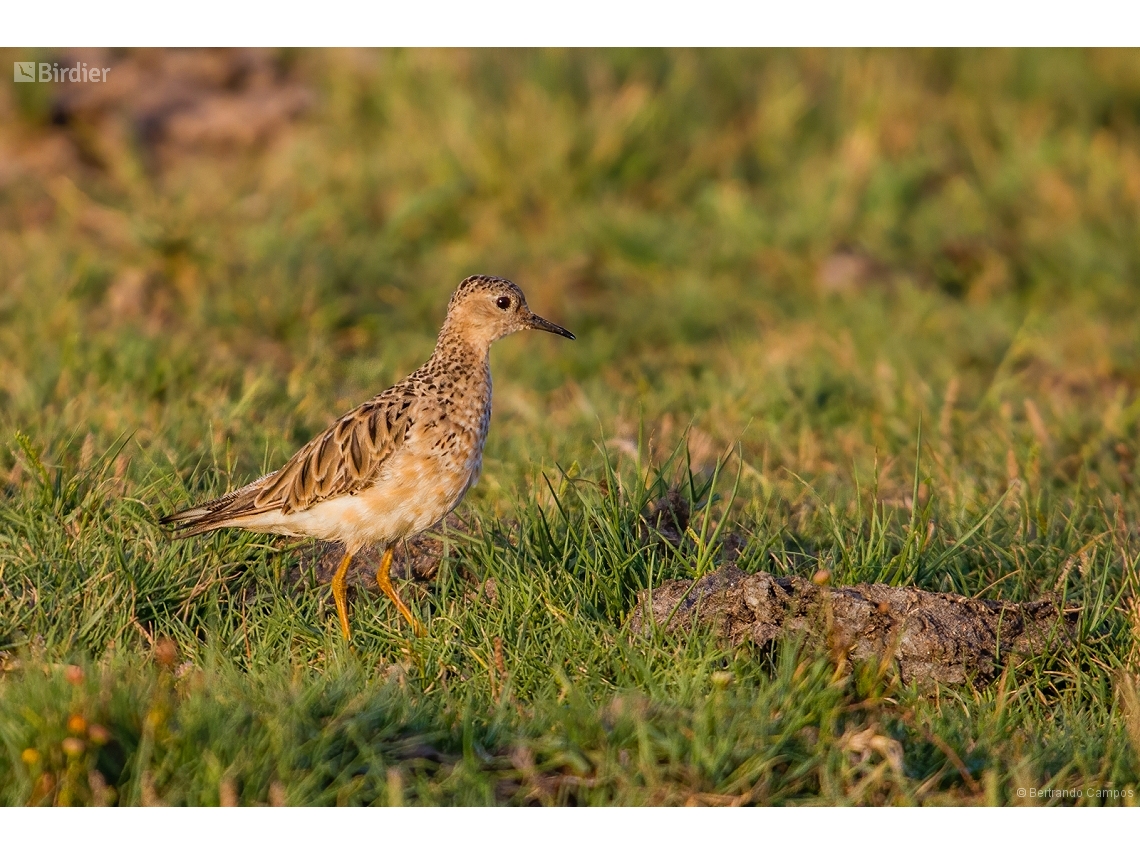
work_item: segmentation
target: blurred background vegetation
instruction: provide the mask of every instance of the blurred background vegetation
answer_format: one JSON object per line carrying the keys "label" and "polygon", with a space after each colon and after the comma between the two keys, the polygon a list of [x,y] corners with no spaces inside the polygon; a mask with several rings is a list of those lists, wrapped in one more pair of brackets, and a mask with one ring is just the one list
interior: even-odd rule
{"label": "blurred background vegetation", "polygon": [[874,460],[908,492],[919,418],[934,439],[940,486],[972,495],[1024,473],[1043,488],[1088,474],[1117,494],[1133,488],[1139,381],[1135,328],[1140,190],[1140,69],[1132,52],[1034,51],[284,51],[74,53],[74,59],[113,67],[108,84],[9,84],[0,103],[0,279],[3,283],[0,400],[6,428],[29,431],[58,455],[78,451],[88,430],[101,450],[123,434],[182,463],[211,444],[232,449],[243,475],[277,462],[336,415],[425,360],[453,285],[475,270],[512,277],[525,287],[533,305],[581,333],[580,345],[518,337],[496,348],[499,389],[485,496],[510,489],[535,460],[568,464],[602,438],[635,438],[640,421],[665,449],[692,420],[704,459],[737,440],[765,489],[787,484],[784,469],[831,486]]}
{"label": "blurred background vegetation", "polygon": [[[1077,577],[1098,608],[1088,625],[1107,641],[1071,672],[1099,674],[1097,727],[1117,727],[1115,760],[1135,774],[1111,676],[1135,660],[1140,405],[1140,54],[1134,51],[337,50],[3,51],[1,58],[111,67],[107,84],[5,84],[0,92],[0,470],[5,519],[0,545],[1,595],[13,606],[0,637],[11,652],[40,637],[49,658],[141,644],[127,614],[107,632],[90,629],[106,615],[70,596],[82,633],[51,613],[51,581],[27,582],[33,564],[46,580],[73,556],[66,536],[33,558],[26,547],[53,525],[37,493],[96,469],[109,514],[148,545],[122,562],[154,561],[168,549],[145,520],[182,502],[273,468],[339,414],[397,380],[428,357],[451,289],[471,272],[507,276],[522,285],[533,309],[576,332],[576,343],[520,334],[495,346],[495,413],[482,482],[463,507],[484,520],[522,515],[560,469],[602,480],[603,455],[649,469],[685,442],[693,472],[706,478],[729,448],[741,473],[731,514],[757,566],[791,572],[788,550],[828,566],[840,582],[881,578],[902,547],[865,549],[867,496],[891,514],[901,544],[918,515],[945,549],[994,507],[999,509],[971,548],[925,575],[920,561],[889,578],[974,595],[1085,597],[1064,586]],[[85,529],[62,513],[56,521],[82,547]],[[202,596],[195,569],[176,606]],[[1059,747],[1072,739],[1070,723],[1051,733]]]}

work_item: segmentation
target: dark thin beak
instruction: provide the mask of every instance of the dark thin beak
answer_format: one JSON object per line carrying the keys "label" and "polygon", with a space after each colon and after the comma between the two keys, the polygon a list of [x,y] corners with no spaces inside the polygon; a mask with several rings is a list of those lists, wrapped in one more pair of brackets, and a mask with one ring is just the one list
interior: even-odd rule
{"label": "dark thin beak", "polygon": [[569,331],[564,328],[531,313],[527,323],[530,328],[545,331],[559,335],[571,340],[575,340],[575,336]]}

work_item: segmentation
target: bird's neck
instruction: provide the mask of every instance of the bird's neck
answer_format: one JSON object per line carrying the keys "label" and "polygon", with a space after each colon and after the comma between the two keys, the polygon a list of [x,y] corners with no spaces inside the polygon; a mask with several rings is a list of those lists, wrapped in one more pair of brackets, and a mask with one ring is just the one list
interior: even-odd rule
{"label": "bird's neck", "polygon": [[457,349],[469,351],[479,360],[487,360],[491,342],[484,330],[475,325],[456,320],[449,316],[445,321],[438,336],[436,350],[445,349]]}
{"label": "bird's neck", "polygon": [[461,335],[458,330],[450,329],[446,325],[441,332],[429,363],[437,367],[451,372],[464,371],[481,376],[485,374],[489,376],[489,342],[472,341],[469,337]]}

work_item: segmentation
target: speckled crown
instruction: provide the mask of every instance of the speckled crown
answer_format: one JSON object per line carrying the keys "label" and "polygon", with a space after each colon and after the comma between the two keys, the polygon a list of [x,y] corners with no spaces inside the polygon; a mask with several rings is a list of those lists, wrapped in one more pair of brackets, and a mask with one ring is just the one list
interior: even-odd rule
{"label": "speckled crown", "polygon": [[521,294],[521,290],[515,283],[503,278],[480,274],[469,276],[460,283],[453,294],[448,305],[448,312],[458,302],[469,294],[480,291],[491,291],[505,287]]}

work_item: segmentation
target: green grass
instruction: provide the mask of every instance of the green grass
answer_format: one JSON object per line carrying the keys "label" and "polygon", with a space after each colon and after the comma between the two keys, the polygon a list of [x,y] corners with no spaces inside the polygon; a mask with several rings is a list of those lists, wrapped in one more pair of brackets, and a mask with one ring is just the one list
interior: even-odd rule
{"label": "green grass", "polygon": [[[159,158],[116,112],[51,125],[50,89],[10,83],[0,96],[0,146],[15,164],[0,181],[0,803],[577,804],[1042,804],[1018,789],[1083,789],[1068,804],[1135,803],[1140,782],[1138,437],[1140,433],[1140,64],[1136,52],[336,51],[275,54],[279,75],[310,88],[313,108],[253,146],[171,148]],[[537,312],[575,331],[577,342],[524,333],[495,345],[496,402],[482,481],[461,506],[473,532],[452,536],[437,580],[404,590],[430,631],[416,639],[382,596],[360,592],[352,603],[353,645],[341,643],[329,591],[295,571],[298,555],[285,541],[233,532],[172,543],[154,520],[276,466],[333,418],[426,360],[452,287],[473,271],[514,278]],[[790,638],[769,650],[727,647],[707,634],[632,636],[623,626],[642,588],[707,572],[725,557],[729,542],[745,570],[891,583],[1020,600],[1056,597],[1081,610],[1075,643],[1012,668],[991,686],[920,694],[874,664],[851,668]],[[641,513],[673,487],[695,505],[689,535],[677,548],[646,532]]]}

